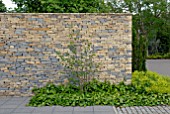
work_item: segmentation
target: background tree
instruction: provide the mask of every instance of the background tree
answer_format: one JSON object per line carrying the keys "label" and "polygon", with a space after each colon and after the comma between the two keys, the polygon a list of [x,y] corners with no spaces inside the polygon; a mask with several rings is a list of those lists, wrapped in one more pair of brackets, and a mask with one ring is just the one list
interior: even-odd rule
{"label": "background tree", "polygon": [[[118,0],[112,0],[110,4],[115,8],[119,10],[116,11],[127,13],[125,12],[129,12],[133,14],[133,71],[136,70],[146,70],[145,64],[146,56],[147,58],[147,53],[146,53],[148,50],[148,54],[160,53],[165,53],[170,52],[170,49],[168,48],[170,45],[170,18],[169,12],[170,4],[167,0],[122,0],[116,1]],[[149,51],[148,49],[149,46]]]}
{"label": "background tree", "polygon": [[41,13],[43,8],[43,7],[40,0],[10,0],[13,2],[17,5],[17,8],[14,9],[15,12],[19,12],[30,13],[39,13],[37,12]]}
{"label": "background tree", "polygon": [[6,8],[4,2],[3,4],[2,0],[0,0],[0,12],[6,12]]}
{"label": "background tree", "polygon": [[110,8],[110,6],[106,5],[104,2],[104,0],[12,0],[13,2],[17,4],[17,8],[15,10],[18,12],[24,12],[31,13],[29,12],[44,13],[98,13],[103,12],[101,13],[108,12],[109,12]]}

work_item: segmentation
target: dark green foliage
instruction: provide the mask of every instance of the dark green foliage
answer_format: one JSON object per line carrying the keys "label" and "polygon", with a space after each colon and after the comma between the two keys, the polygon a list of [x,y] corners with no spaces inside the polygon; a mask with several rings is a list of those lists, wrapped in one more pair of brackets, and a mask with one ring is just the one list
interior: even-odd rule
{"label": "dark green foliage", "polygon": [[117,84],[119,85],[110,84],[110,83],[106,81],[104,82],[100,82],[96,80],[93,80],[89,82],[85,83],[83,87],[86,87],[86,92],[81,92],[79,88],[79,86],[73,85],[67,84],[69,85],[63,85],[55,86],[55,85],[51,83],[42,88],[35,88],[33,91],[35,95],[30,101],[28,105],[31,106],[49,106],[53,105],[70,106],[83,106],[104,105],[111,105],[124,107],[127,106],[147,106],[166,105],[170,105],[170,91],[169,87],[170,85],[169,83],[170,79],[169,77],[165,77],[155,73],[151,72],[134,72],[132,78],[132,84],[130,85],[126,85],[123,83]]}
{"label": "dark green foliage", "polygon": [[134,72],[135,70],[142,71],[146,71],[146,64],[145,66],[146,58],[146,47],[147,49],[146,45],[146,41],[145,41],[146,39],[142,37],[138,38],[136,32],[135,28],[134,30],[133,28],[133,32],[132,39],[133,37],[132,48],[133,46],[132,55],[132,71]]}
{"label": "dark green foliage", "polygon": [[[148,52],[148,54],[154,54],[159,53],[164,54],[170,52],[170,26],[170,14],[169,10],[170,6],[170,2],[168,2],[165,0],[124,0],[124,2],[121,2],[117,0],[112,0],[111,2],[113,6],[119,13],[124,12],[128,12],[133,13],[133,30],[135,30],[135,36],[133,36],[133,42],[137,42],[138,43],[133,43],[133,49],[137,49],[137,50],[133,50],[133,71],[136,70],[145,70],[145,62],[146,54],[144,53]],[[136,48],[140,48],[138,47],[144,47],[139,50]],[[149,44],[149,49],[148,47]]]}
{"label": "dark green foliage", "polygon": [[131,85],[126,85],[122,83],[121,83],[117,85],[113,85],[108,82],[99,82],[95,80],[92,81],[85,84],[87,87],[87,91],[83,94],[79,89],[79,87],[74,85],[70,85],[64,86],[65,85],[56,86],[53,84],[49,84],[42,88],[32,90],[35,94],[35,96],[30,100],[29,105],[30,106],[49,106],[53,105],[70,106],[83,106],[104,105],[125,106],[145,106],[166,105],[170,105],[170,94],[164,93],[148,92],[143,88],[138,89]]}
{"label": "dark green foliage", "polygon": [[164,19],[168,22],[162,22],[162,25],[159,26],[159,30],[156,34],[156,37],[150,40],[148,48],[148,53],[149,55],[153,55],[157,54],[162,55],[168,53],[170,53],[170,47],[169,49],[170,45],[170,31],[169,33],[170,29],[170,18],[169,20],[167,19],[168,20]]}
{"label": "dark green foliage", "polygon": [[41,13],[43,9],[43,5],[41,4],[41,0],[12,0],[16,5],[17,3],[17,8],[15,8],[15,12],[19,12],[30,13]]}
{"label": "dark green foliage", "polygon": [[132,71],[138,70],[139,64],[138,65],[139,59],[137,59],[138,57],[139,52],[140,54],[139,50],[140,52],[138,45],[139,47],[139,42],[136,36],[136,31],[137,30],[133,29],[132,33],[133,31],[132,38],[133,42],[132,43]]}
{"label": "dark green foliage", "polygon": [[147,56],[147,59],[170,59],[170,53],[162,54],[158,54],[160,53],[156,54],[155,54]]}
{"label": "dark green foliage", "polygon": [[3,4],[2,0],[0,0],[0,12],[6,12],[6,8],[4,2]]}
{"label": "dark green foliage", "polygon": [[146,71],[146,57],[147,53],[146,55],[147,46],[146,42],[147,42],[145,37],[141,36],[139,40],[139,49],[140,53],[138,53],[139,57],[139,59],[138,63],[135,63],[139,65],[138,69],[135,69],[141,71]]}
{"label": "dark green foliage", "polygon": [[16,11],[21,12],[26,12],[31,13],[29,12],[44,13],[100,13],[109,12],[110,8],[110,6],[107,6],[104,2],[104,0],[11,0],[13,1],[17,4],[18,8],[17,7]]}

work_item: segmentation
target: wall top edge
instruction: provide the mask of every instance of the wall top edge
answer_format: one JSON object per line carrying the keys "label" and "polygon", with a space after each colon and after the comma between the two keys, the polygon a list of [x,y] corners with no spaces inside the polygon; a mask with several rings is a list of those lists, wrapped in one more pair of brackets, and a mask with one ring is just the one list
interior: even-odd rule
{"label": "wall top edge", "polygon": [[83,14],[90,15],[107,15],[105,14],[110,15],[132,15],[132,13],[0,13],[0,15],[13,15],[17,14],[28,15],[33,15],[31,14],[37,15],[41,14],[42,15],[55,14],[64,14],[69,15],[73,14],[78,15],[85,15]]}

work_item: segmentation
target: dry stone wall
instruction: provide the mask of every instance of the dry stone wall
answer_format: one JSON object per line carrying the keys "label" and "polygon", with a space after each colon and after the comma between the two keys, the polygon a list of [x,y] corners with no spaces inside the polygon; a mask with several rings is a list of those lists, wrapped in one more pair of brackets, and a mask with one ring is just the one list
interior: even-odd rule
{"label": "dry stone wall", "polygon": [[113,83],[117,83],[123,81],[130,83],[131,76],[132,70],[132,36],[131,32],[132,22],[132,18],[131,14],[56,14],[58,13],[43,14],[39,13],[35,14],[33,13],[29,14],[19,13],[21,14],[14,13],[10,14],[6,13],[1,13],[0,16],[0,95],[6,96],[7,95],[14,95],[25,96],[32,95],[31,90],[34,86],[40,87],[44,86],[48,82],[53,82],[57,84],[64,83],[67,76],[61,74],[60,72],[63,68],[59,61],[57,57],[56,51],[64,52],[69,49],[66,48],[69,41],[70,27],[71,29],[80,30],[80,34],[76,37],[87,39],[92,43],[94,52],[96,53],[95,62],[101,62],[98,77],[100,81],[108,80]]}

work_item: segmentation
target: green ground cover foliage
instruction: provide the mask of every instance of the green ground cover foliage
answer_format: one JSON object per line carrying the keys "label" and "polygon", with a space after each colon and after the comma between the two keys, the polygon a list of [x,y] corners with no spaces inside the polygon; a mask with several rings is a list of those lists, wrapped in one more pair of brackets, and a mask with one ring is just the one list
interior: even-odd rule
{"label": "green ground cover foliage", "polygon": [[102,105],[106,105],[123,106],[121,107],[130,106],[145,106],[166,105],[170,105],[170,84],[167,83],[170,82],[170,78],[162,76],[152,72],[137,72],[137,71],[133,73],[132,84],[130,85],[126,85],[123,83],[117,84],[119,85],[110,84],[109,82],[105,81],[106,82],[101,82],[94,80],[90,82],[84,83],[86,84],[82,87],[86,87],[86,91],[82,92],[79,88],[78,86],[69,84],[67,85],[61,85],[57,86],[51,83],[42,88],[35,88],[33,91],[35,95],[36,96],[33,96],[28,105],[31,106],[49,106],[53,105],[70,106],[83,106]]}
{"label": "green ground cover foliage", "polygon": [[147,56],[147,59],[170,59],[170,53],[165,53],[167,54],[155,54]]}
{"label": "green ground cover foliage", "polygon": [[149,71],[145,72],[137,72],[137,71],[133,73],[132,83],[135,87],[140,89],[143,88],[148,92],[164,93],[170,93],[170,78],[166,76],[160,75],[157,73]]}

